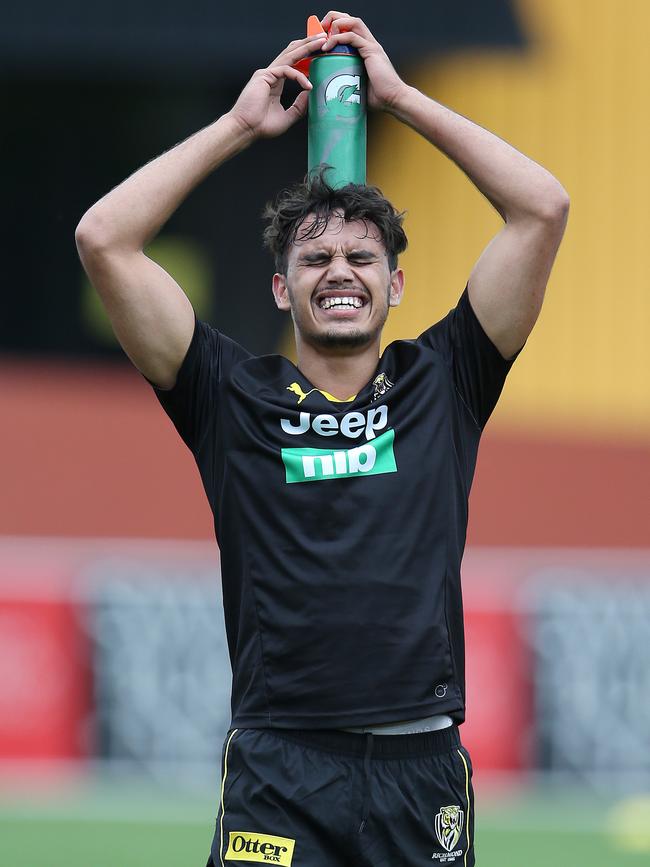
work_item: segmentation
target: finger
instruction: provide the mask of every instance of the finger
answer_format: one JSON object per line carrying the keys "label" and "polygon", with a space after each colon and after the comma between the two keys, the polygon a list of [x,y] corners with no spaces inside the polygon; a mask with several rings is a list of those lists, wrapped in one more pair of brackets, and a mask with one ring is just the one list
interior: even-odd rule
{"label": "finger", "polygon": [[270,67],[265,71],[272,75],[276,80],[285,79],[290,79],[295,81],[306,90],[311,90],[313,86],[308,77],[298,70],[289,65],[283,65],[279,66]]}
{"label": "finger", "polygon": [[328,34],[350,30],[357,32],[364,36],[372,38],[372,34],[370,30],[362,19],[357,17],[351,16],[349,13],[329,12],[323,20],[322,25]]}
{"label": "finger", "polygon": [[314,36],[310,36],[302,39],[293,41],[274,59],[270,65],[274,66],[282,64],[287,64],[291,65],[301,59],[305,58],[312,52],[318,50],[326,37],[325,34],[319,34]]}
{"label": "finger", "polygon": [[329,11],[324,17],[321,21],[321,26],[326,30],[328,30],[333,20],[337,18],[344,17],[350,17],[349,13],[345,12]]}
{"label": "finger", "polygon": [[328,37],[341,32],[353,31],[367,38],[373,38],[371,32],[362,20],[362,19],[347,15],[343,15],[333,20],[328,32]]}
{"label": "finger", "polygon": [[327,41],[322,47],[322,51],[331,51],[334,46],[340,44],[344,44],[351,45],[361,51],[362,48],[369,48],[368,39],[367,39],[352,31],[346,31],[329,36]]}
{"label": "finger", "polygon": [[309,93],[306,91],[301,91],[296,98],[291,106],[288,107],[287,112],[291,117],[291,123],[293,123],[302,117],[306,115],[309,101]]}

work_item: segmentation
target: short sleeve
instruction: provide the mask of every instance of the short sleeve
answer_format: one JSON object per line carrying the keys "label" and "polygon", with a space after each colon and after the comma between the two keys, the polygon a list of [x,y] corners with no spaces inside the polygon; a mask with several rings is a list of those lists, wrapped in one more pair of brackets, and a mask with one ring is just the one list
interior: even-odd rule
{"label": "short sleeve", "polygon": [[203,439],[218,411],[219,384],[237,362],[252,357],[244,348],[209,325],[197,319],[192,339],[173,388],[165,390],[153,386],[158,399],[187,446],[196,454]]}
{"label": "short sleeve", "polygon": [[484,427],[498,401],[507,375],[516,357],[505,360],[483,329],[471,305],[466,287],[457,305],[449,314],[418,337],[417,342],[434,350],[443,356],[450,369],[456,391],[480,429]]}

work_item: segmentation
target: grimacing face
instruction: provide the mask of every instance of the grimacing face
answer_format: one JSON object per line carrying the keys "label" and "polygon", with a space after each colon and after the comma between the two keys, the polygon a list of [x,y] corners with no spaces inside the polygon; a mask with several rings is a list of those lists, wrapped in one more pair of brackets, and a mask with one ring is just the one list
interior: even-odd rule
{"label": "grimacing face", "polygon": [[308,229],[315,219],[314,215],[308,216],[298,230],[297,239],[289,249],[286,274],[274,274],[273,291],[278,309],[292,312],[297,340],[325,349],[340,350],[364,347],[378,341],[390,307],[398,305],[402,296],[404,280],[401,268],[390,271],[386,249],[378,229],[372,222],[361,220],[345,221],[341,212],[333,212],[323,234],[315,238],[301,239],[301,228]]}

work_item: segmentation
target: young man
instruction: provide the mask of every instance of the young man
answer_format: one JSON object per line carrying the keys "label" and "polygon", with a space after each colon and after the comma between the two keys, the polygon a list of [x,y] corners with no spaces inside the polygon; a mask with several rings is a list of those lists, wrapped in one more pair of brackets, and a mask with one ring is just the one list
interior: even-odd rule
{"label": "young man", "polygon": [[[229,113],[132,175],[89,210],[78,227],[77,241],[84,266],[105,303],[117,334],[131,360],[156,387],[159,399],[196,458],[211,506],[221,552],[224,605],[233,675],[232,722],[223,750],[223,776],[211,864],[269,862],[300,867],[390,867],[436,863],[474,865],[471,764],[457,733],[464,716],[464,657],[460,570],[467,520],[467,502],[480,434],[497,400],[507,372],[536,321],[567,217],[568,195],[550,174],[500,139],[404,84],[362,20],[332,11],[321,21],[329,36],[294,41],[265,69],[256,71]],[[195,186],[215,168],[259,138],[279,135],[305,114],[310,83],[293,65],[311,52],[343,43],[357,47],[368,70],[370,107],[392,113],[456,162],[500,213],[506,224],[481,255],[456,308],[415,340],[394,342],[380,358],[380,335],[390,306],[399,304],[405,280],[396,260],[407,244],[399,215],[374,187],[351,186],[333,192],[320,174],[282,196],[269,210],[265,240],[277,259],[273,287],[276,304],[294,317],[298,366],[279,356],[256,357],[196,318],[188,300],[174,280],[144,255],[143,248]],[[286,78],[305,88],[286,111],[279,102]]]}

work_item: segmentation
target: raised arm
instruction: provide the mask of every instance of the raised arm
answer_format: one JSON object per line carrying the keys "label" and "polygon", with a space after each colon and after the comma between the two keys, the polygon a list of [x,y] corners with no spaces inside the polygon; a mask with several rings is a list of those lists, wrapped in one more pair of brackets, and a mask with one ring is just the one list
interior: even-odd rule
{"label": "raised arm", "polygon": [[[256,138],[279,136],[306,113],[310,81],[291,66],[322,44],[322,39],[313,37],[294,41],[266,68],[255,72],[232,109],[216,121],[141,168],[91,207],[80,221],[75,236],[80,258],[91,281],[101,297],[117,337],[128,356],[144,375],[161,388],[172,388],[192,337],[195,318],[189,300],[171,276],[144,254],[143,250],[192,190],[221,164],[244,149]],[[280,102],[285,79],[295,80],[303,89],[291,106],[285,110]]]}
{"label": "raised arm", "polygon": [[329,12],[322,22],[329,35],[325,50],[338,43],[350,44],[358,48],[368,71],[370,105],[387,111],[422,135],[458,165],[501,215],[506,224],[487,246],[471,272],[468,291],[472,307],[487,334],[505,358],[511,358],[523,345],[539,315],[549,275],[565,229],[569,205],[568,195],[560,183],[546,170],[495,135],[426,96],[400,79],[382,48],[361,20],[339,12]]}

